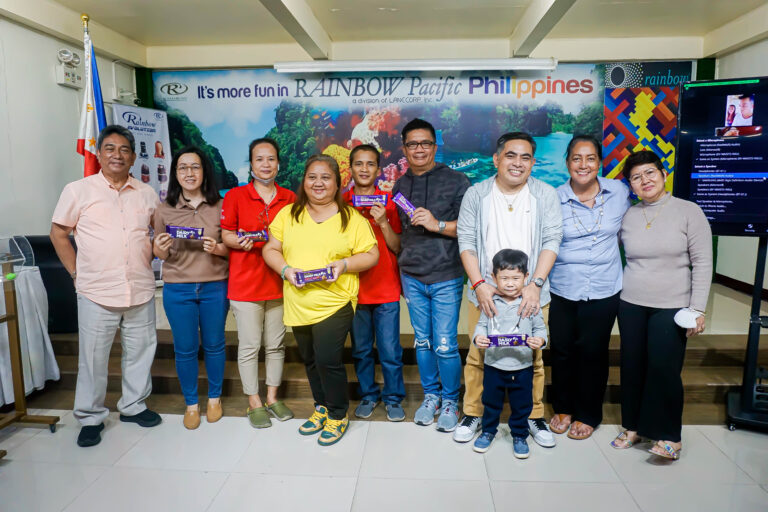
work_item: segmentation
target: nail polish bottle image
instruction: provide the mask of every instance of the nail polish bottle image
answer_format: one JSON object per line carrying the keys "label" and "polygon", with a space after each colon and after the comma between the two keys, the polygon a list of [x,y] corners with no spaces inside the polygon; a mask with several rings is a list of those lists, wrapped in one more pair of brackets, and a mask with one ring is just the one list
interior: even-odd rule
{"label": "nail polish bottle image", "polygon": [[157,170],[157,174],[158,180],[161,183],[166,182],[168,179],[165,167],[163,164],[158,164]]}
{"label": "nail polish bottle image", "polygon": [[146,142],[144,141],[140,141],[140,152],[139,154],[140,158],[148,158],[148,154],[146,148]]}
{"label": "nail polish bottle image", "polygon": [[157,158],[163,158],[165,157],[162,143],[160,141],[156,141],[155,144],[155,153],[154,157]]}
{"label": "nail polish bottle image", "polygon": [[149,183],[150,181],[150,170],[148,165],[146,164],[142,164],[141,169],[141,181],[144,183]]}

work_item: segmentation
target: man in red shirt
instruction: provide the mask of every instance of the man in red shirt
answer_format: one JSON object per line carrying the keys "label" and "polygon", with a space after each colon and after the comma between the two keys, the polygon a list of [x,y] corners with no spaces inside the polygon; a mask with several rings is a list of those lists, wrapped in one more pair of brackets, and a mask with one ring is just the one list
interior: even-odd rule
{"label": "man in red shirt", "polygon": [[[360,287],[357,307],[352,326],[353,357],[362,399],[355,411],[356,417],[369,418],[381,399],[385,404],[389,421],[401,421],[406,417],[401,403],[405,396],[402,368],[402,350],[399,333],[399,303],[401,291],[396,254],[400,251],[400,223],[397,211],[389,193],[383,192],[374,185],[380,174],[380,153],[374,146],[365,144],[355,147],[350,154],[350,168],[355,186],[345,194],[345,199],[370,221],[378,243],[380,257],[376,266],[360,275]],[[374,338],[377,346],[384,379],[383,392],[375,382],[375,359],[373,353]],[[374,206],[354,206],[354,195],[361,202],[374,202]],[[367,196],[381,196],[372,198]]]}

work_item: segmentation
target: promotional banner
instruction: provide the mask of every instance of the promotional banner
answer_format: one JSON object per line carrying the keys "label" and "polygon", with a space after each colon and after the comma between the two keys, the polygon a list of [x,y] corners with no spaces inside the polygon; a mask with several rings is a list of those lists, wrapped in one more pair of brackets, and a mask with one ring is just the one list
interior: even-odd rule
{"label": "promotional banner", "polygon": [[153,187],[157,192],[161,201],[165,200],[168,183],[168,171],[170,167],[172,155],[168,125],[168,115],[164,111],[125,105],[114,103],[112,106],[114,123],[126,127],[131,131],[135,138],[137,158],[131,170],[132,176]]}
{"label": "promotional banner", "polygon": [[339,162],[345,189],[351,185],[347,159],[353,146],[366,142],[381,150],[383,172],[379,186],[386,191],[409,167],[402,152],[401,129],[411,119],[419,117],[431,122],[437,130],[438,160],[466,174],[473,183],[495,174],[492,162],[496,138],[508,131],[530,132],[537,142],[535,176],[557,187],[568,178],[563,155],[573,133],[588,133],[600,138],[603,114],[604,66],[595,64],[560,64],[555,71],[407,73],[347,73],[286,75],[267,69],[184,71],[154,71],[154,96],[158,107],[167,110],[173,151],[189,144],[199,145],[212,159],[222,191],[248,181],[248,142],[264,135],[276,139],[282,151],[277,182],[295,191],[308,157],[319,152],[333,156]]}

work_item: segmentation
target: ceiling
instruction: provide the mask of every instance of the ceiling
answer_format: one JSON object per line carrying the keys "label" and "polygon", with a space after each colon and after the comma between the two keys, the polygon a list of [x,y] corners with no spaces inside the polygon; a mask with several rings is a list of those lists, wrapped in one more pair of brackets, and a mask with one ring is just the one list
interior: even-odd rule
{"label": "ceiling", "polygon": [[[509,37],[532,0],[339,0],[305,0],[312,12],[332,42],[359,41],[445,39],[488,39]],[[258,0],[54,0],[60,4],[78,12],[87,12],[93,20],[146,46],[291,43],[295,40]],[[552,38],[634,37],[701,36],[764,4],[767,0],[577,0],[547,36]]]}

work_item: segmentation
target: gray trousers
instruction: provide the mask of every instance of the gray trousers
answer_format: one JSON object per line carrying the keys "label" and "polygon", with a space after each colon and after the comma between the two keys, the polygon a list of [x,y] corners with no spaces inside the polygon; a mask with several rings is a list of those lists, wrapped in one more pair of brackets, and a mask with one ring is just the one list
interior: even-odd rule
{"label": "gray trousers", "polygon": [[154,357],[157,343],[155,317],[155,297],[143,304],[124,308],[113,308],[100,305],[78,293],[79,349],[79,359],[74,410],[74,416],[83,426],[101,424],[110,412],[104,405],[107,388],[109,355],[116,332],[120,328],[122,351],[121,369],[122,373],[122,395],[116,407],[123,415],[137,415],[146,409],[145,401],[151,393],[151,367]]}

